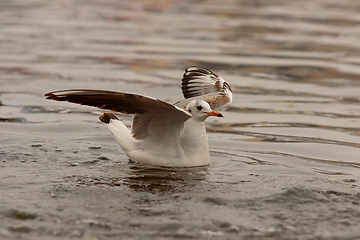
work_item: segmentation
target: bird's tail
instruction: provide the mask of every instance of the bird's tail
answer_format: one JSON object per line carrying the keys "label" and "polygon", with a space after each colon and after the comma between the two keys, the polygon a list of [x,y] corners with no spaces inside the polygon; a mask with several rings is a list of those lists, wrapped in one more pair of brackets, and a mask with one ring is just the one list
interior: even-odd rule
{"label": "bird's tail", "polygon": [[130,131],[113,113],[109,112],[105,112],[104,114],[99,117],[100,121],[104,123],[111,132],[113,135],[115,139],[120,145],[126,153],[134,149],[136,144],[136,139],[132,136]]}

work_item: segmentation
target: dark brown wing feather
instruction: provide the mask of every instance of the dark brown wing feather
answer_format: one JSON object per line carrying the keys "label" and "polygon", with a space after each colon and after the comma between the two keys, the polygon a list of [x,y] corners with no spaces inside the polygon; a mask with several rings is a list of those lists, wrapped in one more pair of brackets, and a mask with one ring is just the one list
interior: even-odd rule
{"label": "dark brown wing feather", "polygon": [[185,98],[190,98],[204,95],[215,92],[221,92],[225,93],[231,91],[230,86],[219,76],[213,72],[207,69],[200,67],[194,66],[186,69],[182,81],[182,91]]}
{"label": "dark brown wing feather", "polygon": [[157,99],[140,95],[110,91],[100,90],[88,90],[80,89],[78,90],[68,90],[56,91],[45,94],[48,99],[58,101],[65,101],[85,105],[97,107],[101,109],[106,109],[118,112],[129,114],[142,114],[151,109],[154,112],[158,111],[162,111],[166,108],[174,108],[174,106],[172,105]]}
{"label": "dark brown wing feather", "polygon": [[222,78],[216,74],[209,70],[201,67],[193,66],[186,69],[182,81],[182,91],[185,99],[174,104],[181,108],[186,108],[187,104],[193,100],[203,100],[209,103],[212,109],[217,111],[229,105],[232,101],[232,91],[230,85]]}

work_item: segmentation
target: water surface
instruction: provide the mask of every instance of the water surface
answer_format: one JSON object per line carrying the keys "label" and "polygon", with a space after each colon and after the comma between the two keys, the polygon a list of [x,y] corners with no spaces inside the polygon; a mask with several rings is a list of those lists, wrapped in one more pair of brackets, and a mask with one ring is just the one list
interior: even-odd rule
{"label": "water surface", "polygon": [[[0,239],[7,239],[269,239],[354,239],[360,237],[360,200],[358,180],[360,176],[360,44],[360,3],[351,0],[341,1],[316,0],[310,1],[150,1],[53,1],[32,0],[28,1],[5,1],[0,4],[0,190]],[[208,119],[207,124],[211,158],[211,165],[204,167],[184,169],[152,167],[131,163],[106,128],[97,120],[102,110],[63,102],[48,101],[42,95],[47,92],[62,89],[80,88],[103,89],[135,93],[156,97],[172,103],[182,99],[180,81],[185,68],[193,65],[205,67],[216,72],[229,82],[234,92],[234,101],[223,113],[223,119]],[[125,124],[131,125],[131,116],[119,115]]]}

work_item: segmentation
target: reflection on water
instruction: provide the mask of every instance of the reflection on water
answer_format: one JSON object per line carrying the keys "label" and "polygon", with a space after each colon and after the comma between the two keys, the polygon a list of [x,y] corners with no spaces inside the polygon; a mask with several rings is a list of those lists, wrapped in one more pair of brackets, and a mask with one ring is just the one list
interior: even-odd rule
{"label": "reflection on water", "polygon": [[[150,239],[192,238],[197,239],[222,238],[230,239],[355,238],[359,236],[359,209],[357,196],[360,161],[360,71],[359,18],[360,2],[351,0],[337,1],[320,0],[304,1],[173,1],[169,0],[151,1],[83,0],[54,1],[31,0],[27,1],[1,1],[0,6],[0,154],[1,175],[0,237],[33,239],[66,238],[93,239],[145,238]],[[184,69],[192,65],[206,67],[216,72],[229,82],[234,92],[234,102],[223,113],[224,119],[210,119],[207,123],[212,164],[203,168],[165,168],[144,166],[130,163],[109,132],[98,121],[101,110],[62,102],[45,101],[44,93],[60,89],[83,88],[114,90],[148,95],[173,103],[182,99],[180,81]],[[132,117],[118,114],[125,124],[130,127]],[[89,149],[90,144],[96,144],[97,149]]]}
{"label": "reflection on water", "polygon": [[130,171],[127,172],[127,177],[123,180],[125,184],[129,186],[129,188],[138,191],[144,191],[153,193],[155,192],[169,194],[176,192],[184,192],[190,187],[195,184],[200,184],[201,182],[206,180],[206,176],[208,171],[207,167],[181,168],[149,167],[135,165],[130,167]]}

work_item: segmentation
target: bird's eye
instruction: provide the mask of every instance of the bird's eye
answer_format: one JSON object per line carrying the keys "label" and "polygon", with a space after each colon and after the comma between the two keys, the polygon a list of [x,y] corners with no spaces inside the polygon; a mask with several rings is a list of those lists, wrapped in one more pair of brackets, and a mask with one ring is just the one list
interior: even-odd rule
{"label": "bird's eye", "polygon": [[202,110],[202,106],[197,106],[197,108],[199,111]]}

